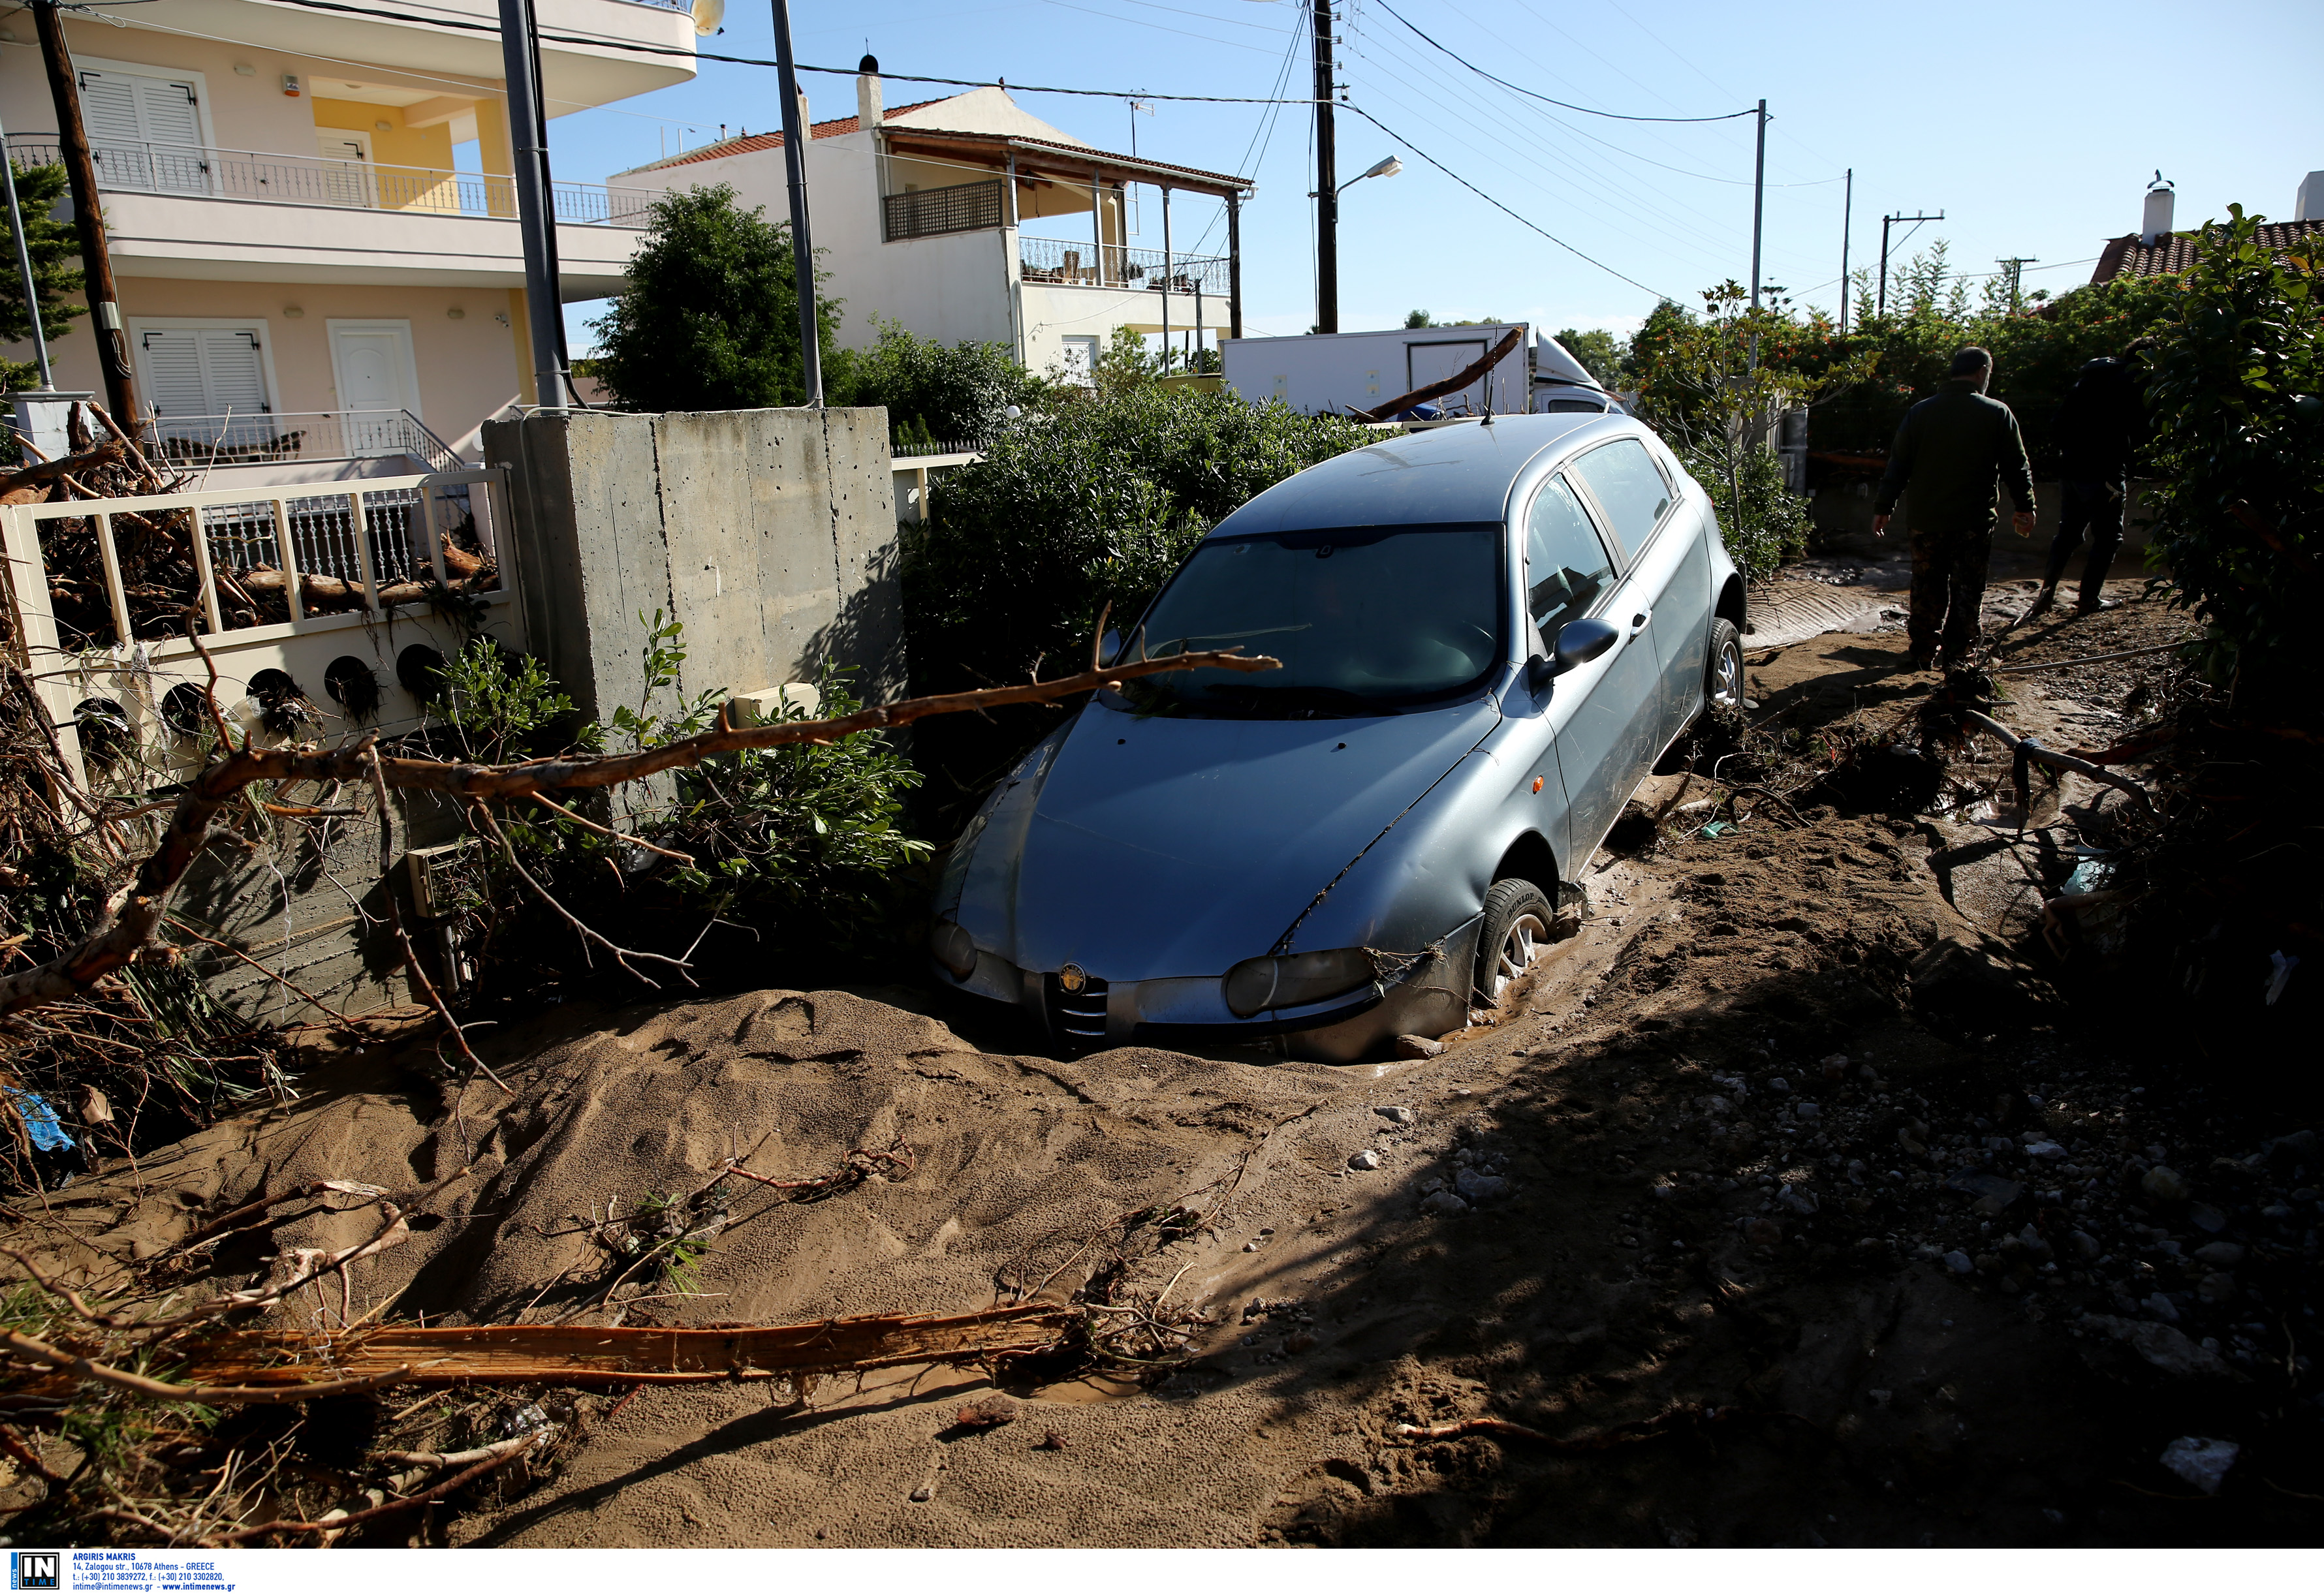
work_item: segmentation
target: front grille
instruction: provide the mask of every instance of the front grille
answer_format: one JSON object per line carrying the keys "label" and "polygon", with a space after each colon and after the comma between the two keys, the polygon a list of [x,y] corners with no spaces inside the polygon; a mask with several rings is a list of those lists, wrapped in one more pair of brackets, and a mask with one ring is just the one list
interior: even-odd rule
{"label": "front grille", "polygon": [[1047,993],[1052,1030],[1062,1045],[1078,1051],[1102,1046],[1106,1037],[1109,982],[1093,977],[1087,978],[1080,992],[1065,992],[1055,973],[1047,977]]}

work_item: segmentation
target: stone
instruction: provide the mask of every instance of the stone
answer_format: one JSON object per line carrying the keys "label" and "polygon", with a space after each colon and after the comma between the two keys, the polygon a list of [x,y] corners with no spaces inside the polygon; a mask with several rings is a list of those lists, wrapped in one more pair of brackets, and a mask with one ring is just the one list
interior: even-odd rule
{"label": "stone", "polygon": [[2103,1251],[2102,1244],[2096,1238],[2086,1231],[2078,1229],[2070,1232],[2070,1240],[2077,1257],[2085,1261],[2095,1260]]}
{"label": "stone", "polygon": [[2166,1323],[2176,1323],[2181,1316],[2175,1305],[2166,1294],[2157,1291],[2139,1304],[2156,1318]]}
{"label": "stone", "polygon": [[2240,1448],[2235,1442],[2184,1435],[2167,1444],[2158,1461],[2164,1469],[2209,1495],[2216,1495],[2238,1456]]}
{"label": "stone", "polygon": [[1961,1250],[1955,1249],[1943,1254],[1942,1261],[1950,1271],[1959,1276],[1967,1276],[1975,1272],[1975,1263],[1969,1256]]}
{"label": "stone", "polygon": [[1771,1247],[1778,1243],[1783,1236],[1779,1226],[1769,1219],[1755,1217],[1748,1220],[1743,1227],[1743,1235],[1747,1242],[1754,1246]]}
{"label": "stone", "polygon": [[1786,1184],[1780,1188],[1775,1198],[1778,1204],[1801,1216],[1811,1216],[1819,1210],[1819,1199],[1801,1186]]}
{"label": "stone", "polygon": [[2168,1374],[2182,1378],[2238,1378],[2234,1369],[2214,1351],[2196,1343],[2178,1330],[2167,1324],[2094,1314],[2081,1319],[2081,1325],[2125,1343],[2149,1364]]}
{"label": "stone", "polygon": [[2187,1215],[2190,1224],[2208,1234],[2218,1235],[2227,1228],[2229,1221],[2228,1214],[2215,1205],[2204,1203],[2194,1203],[2190,1205]]}
{"label": "stone", "polygon": [[1766,1089],[1777,1093],[1788,1093],[1791,1088],[1786,1079],[1778,1075],[1766,1081]]}
{"label": "stone", "polygon": [[1653,1196],[1659,1200],[1670,1200],[1675,1198],[1679,1193],[1677,1187],[1666,1183],[1660,1183],[1654,1185],[1651,1189]]}
{"label": "stone", "polygon": [[1834,1053],[1821,1060],[1819,1067],[1824,1078],[1829,1081],[1836,1081],[1844,1077],[1849,1066],[1850,1059],[1847,1054]]}
{"label": "stone", "polygon": [[1812,1102],[1803,1102],[1796,1104],[1794,1109],[1794,1117],[1803,1120],[1815,1120],[1821,1117],[1821,1107]]}
{"label": "stone", "polygon": [[1455,1174],[1454,1188],[1471,1205],[1482,1205],[1500,1200],[1509,1194],[1509,1182],[1501,1176],[1465,1168]]}
{"label": "stone", "polygon": [[1419,1204],[1422,1213],[1434,1217],[1453,1217],[1469,1211],[1469,1204],[1458,1195],[1450,1191],[1441,1189],[1425,1196]]}
{"label": "stone", "polygon": [[2199,1248],[2191,1254],[2194,1258],[2217,1269],[2231,1269],[2243,1262],[2246,1252],[2241,1245],[2227,1241],[2215,1241]]}
{"label": "stone", "polygon": [[1393,1049],[1397,1058],[1408,1060],[1430,1059],[1442,1056],[1447,1050],[1444,1042],[1416,1035],[1400,1035],[1394,1039]]}
{"label": "stone", "polygon": [[1317,1342],[1317,1337],[1310,1332],[1300,1331],[1288,1335],[1283,1342],[1283,1350],[1289,1354],[1301,1354],[1314,1349]]}
{"label": "stone", "polygon": [[2031,1158],[2054,1162],[2062,1161],[2068,1155],[2067,1148],[2052,1140],[2038,1139],[2024,1146],[2024,1155]]}
{"label": "stone", "polygon": [[1415,1121],[1416,1115],[1411,1108],[1404,1106],[1378,1106],[1373,1111],[1376,1114],[1397,1125],[1406,1125]]}
{"label": "stone", "polygon": [[2141,1189],[2149,1195],[2163,1201],[2184,1201],[2192,1194],[2192,1186],[2185,1177],[2165,1165],[2157,1164],[2145,1171],[2140,1181]]}
{"label": "stone", "polygon": [[1348,1160],[1349,1168],[1359,1171],[1371,1171],[1379,1169],[1383,1162],[1378,1150],[1365,1149],[1353,1154]]}
{"label": "stone", "polygon": [[2204,1302],[2218,1305],[2227,1303],[2235,1298],[2236,1287],[2233,1274],[2222,1271],[2207,1274],[2198,1284],[2197,1294]]}
{"label": "stone", "polygon": [[995,1428],[1014,1423],[1019,1415],[1019,1405],[1008,1396],[997,1392],[960,1408],[955,1415],[955,1423],[963,1427],[973,1429]]}

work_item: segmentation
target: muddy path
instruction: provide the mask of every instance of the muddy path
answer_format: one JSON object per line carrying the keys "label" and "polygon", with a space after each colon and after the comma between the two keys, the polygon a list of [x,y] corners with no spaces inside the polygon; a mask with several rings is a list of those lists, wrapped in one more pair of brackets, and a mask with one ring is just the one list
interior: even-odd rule
{"label": "muddy path", "polygon": [[[1125,1257],[1126,1285],[1207,1310],[1191,1357],[1172,1370],[1028,1374],[1012,1423],[978,1428],[955,1416],[991,1386],[973,1371],[889,1370],[798,1403],[761,1385],[537,1396],[574,1434],[543,1477],[504,1484],[421,1537],[475,1545],[1523,1544],[2032,1545],[2303,1543],[2316,1532],[2318,1410],[2308,1369],[2323,1161],[2312,1133],[2084,1035],[2024,950],[2057,859],[1987,806],[1812,802],[1723,830],[1674,770],[1641,797],[1667,815],[1639,851],[1591,862],[1588,915],[1499,1011],[1426,1058],[1336,1069],[1123,1049],[1074,1060],[1017,1055],[983,1021],[912,991],[768,993],[606,1016],[568,1011],[493,1046],[521,1102],[420,1090],[386,1058],[290,1112],[237,1122],[72,1191],[56,1211],[93,1250],[118,1258],[272,1177],[423,1182],[437,1225],[362,1280],[363,1301],[470,1321],[604,1311],[602,1263],[559,1228],[591,1202],[688,1185],[744,1146],[767,1171],[814,1171],[855,1147],[908,1144],[914,1166],[810,1203],[735,1216],[655,1323],[760,1322],[879,1310],[970,1311],[1008,1289],[1066,1295],[1130,1212],[1201,1196],[1206,1226]],[[1752,654],[1755,716],[1805,737],[1908,708],[1933,678],[1904,672],[1902,636],[1873,629]],[[2024,677],[2011,715],[2065,744],[2128,725],[2149,659]],[[2138,605],[2012,637],[2013,659],[2067,659],[2175,636],[2174,617]],[[2181,1435],[2236,1440],[2240,1459],[2216,1498],[2158,1465]],[[226,1260],[253,1270],[271,1248],[348,1243],[362,1218],[296,1215]],[[412,1418],[400,1434],[464,1443],[519,1396]],[[1402,1432],[1483,1417],[1533,1430],[1427,1438]],[[2043,798],[2048,816],[2107,800],[2070,785]]]}

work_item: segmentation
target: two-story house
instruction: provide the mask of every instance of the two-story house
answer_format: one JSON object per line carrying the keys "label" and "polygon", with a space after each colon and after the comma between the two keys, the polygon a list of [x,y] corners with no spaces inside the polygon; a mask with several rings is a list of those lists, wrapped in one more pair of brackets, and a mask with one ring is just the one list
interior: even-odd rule
{"label": "two-story house", "polygon": [[[95,157],[137,389],[163,448],[177,457],[313,465],[317,475],[346,474],[349,461],[406,454],[439,466],[450,452],[475,458],[479,424],[512,401],[535,401],[496,5],[490,0],[430,0],[375,14],[241,0],[151,0],[109,11],[65,13],[85,126]],[[682,0],[539,0],[542,32],[608,43],[543,42],[541,73],[548,114],[560,115],[689,79],[695,33]],[[559,180],[554,196],[563,299],[588,300],[617,291],[651,197]],[[30,16],[0,20],[0,108],[18,171],[58,160],[57,114]],[[94,342],[84,324],[51,346],[59,386],[102,392]],[[622,51],[622,42],[657,46],[674,55]]]}
{"label": "two-story house", "polygon": [[[1083,371],[1117,327],[1165,335],[1181,354],[1240,333],[1239,209],[1250,180],[1095,148],[1026,112],[1003,88],[988,88],[888,109],[876,60],[864,58],[854,115],[812,124],[806,161],[813,241],[846,309],[841,341],[858,347],[873,340],[875,314],[946,343],[970,339],[1007,344],[1030,370]],[[742,135],[614,175],[624,187],[672,191],[726,183],[744,207],[762,207],[772,221],[788,217],[783,134],[779,131]],[[1225,202],[1225,254],[1196,254],[1183,233],[1166,250],[1129,246],[1128,208],[1137,184],[1157,189],[1161,209],[1142,206],[1146,235],[1165,227],[1171,196],[1195,195]]]}

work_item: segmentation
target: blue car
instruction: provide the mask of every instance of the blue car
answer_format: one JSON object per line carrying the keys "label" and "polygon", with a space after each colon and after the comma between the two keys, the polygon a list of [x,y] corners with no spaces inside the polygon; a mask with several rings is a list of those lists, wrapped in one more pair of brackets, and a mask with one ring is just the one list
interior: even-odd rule
{"label": "blue car", "polygon": [[942,982],[1036,1015],[1058,1046],[1269,1045],[1285,1055],[1344,1064],[1376,1054],[1397,1036],[1456,1030],[1527,968],[1552,926],[1560,890],[1590,859],[1646,773],[1709,703],[1741,705],[1745,582],[1725,550],[1709,497],[1649,428],[1621,415],[1521,415],[1388,438],[1286,479],[1228,516],[1194,550],[1134,629],[1102,642],[1109,658],[1238,647],[1283,661],[1276,672],[1197,670],[1148,677],[1095,695],[999,784],[948,853],[930,946]]}

